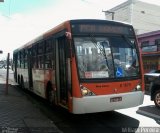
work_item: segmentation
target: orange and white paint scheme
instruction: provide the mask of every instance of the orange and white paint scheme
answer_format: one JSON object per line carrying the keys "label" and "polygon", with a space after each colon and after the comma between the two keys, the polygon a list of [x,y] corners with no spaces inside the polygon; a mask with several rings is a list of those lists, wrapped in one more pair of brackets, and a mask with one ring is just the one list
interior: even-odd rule
{"label": "orange and white paint scheme", "polygon": [[50,30],[19,48],[14,51],[13,56],[13,67],[15,80],[22,88],[27,89],[47,100],[50,104],[54,104],[62,107],[75,114],[79,114],[101,112],[138,106],[143,103],[144,93],[144,85],[143,72],[141,58],[135,33],[132,25],[122,23],[114,21],[89,19],[81,19],[77,20],[68,20]]}

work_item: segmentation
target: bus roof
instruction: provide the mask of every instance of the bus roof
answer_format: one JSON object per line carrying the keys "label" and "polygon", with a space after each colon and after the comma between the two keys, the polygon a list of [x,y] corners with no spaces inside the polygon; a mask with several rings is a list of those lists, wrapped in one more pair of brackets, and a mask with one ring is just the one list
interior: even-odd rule
{"label": "bus roof", "polygon": [[71,20],[70,19],[71,23],[83,23],[81,22],[90,23],[92,22],[93,23],[106,23],[110,24],[108,23],[112,24],[123,25],[133,26],[130,24],[125,22],[112,20],[98,19],[77,19],[73,20]]}
{"label": "bus roof", "polygon": [[69,20],[65,21],[62,23],[49,30],[43,34],[42,34],[36,38],[30,41],[19,48],[18,47],[15,51],[14,49],[14,53],[24,48],[28,47],[28,48],[32,46],[32,44],[35,44],[33,43],[38,42],[45,38],[47,38],[56,33],[61,31],[65,29],[69,23],[71,24],[86,23],[93,23],[98,24],[96,23],[107,24],[105,23],[110,24],[125,26],[132,26],[132,25],[127,23],[116,21],[111,20],[97,19],[72,19],[74,20]]}

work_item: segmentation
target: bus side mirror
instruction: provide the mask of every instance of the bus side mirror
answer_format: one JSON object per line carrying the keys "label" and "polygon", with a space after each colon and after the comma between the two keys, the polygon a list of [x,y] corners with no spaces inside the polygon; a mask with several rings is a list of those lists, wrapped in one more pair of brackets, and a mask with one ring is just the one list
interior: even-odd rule
{"label": "bus side mirror", "polygon": [[0,50],[0,54],[3,54],[3,52],[4,51]]}
{"label": "bus side mirror", "polygon": [[66,32],[65,35],[67,38],[67,39],[71,40],[72,39],[71,34],[70,32]]}

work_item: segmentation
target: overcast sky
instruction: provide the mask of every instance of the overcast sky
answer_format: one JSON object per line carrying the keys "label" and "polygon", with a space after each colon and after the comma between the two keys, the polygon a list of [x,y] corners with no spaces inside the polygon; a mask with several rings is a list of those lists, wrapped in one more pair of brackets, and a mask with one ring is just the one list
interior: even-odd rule
{"label": "overcast sky", "polygon": [[[8,52],[12,54],[13,50],[26,43],[31,40],[40,35],[44,32],[50,29],[60,23],[66,20],[72,19],[83,18],[105,19],[104,11],[103,13],[102,10],[107,10],[112,8],[128,0],[4,0],[4,2],[0,4],[0,50],[4,50],[4,54],[0,55],[0,59],[5,58]],[[152,3],[158,5],[160,5],[160,0],[140,0],[145,2]]]}

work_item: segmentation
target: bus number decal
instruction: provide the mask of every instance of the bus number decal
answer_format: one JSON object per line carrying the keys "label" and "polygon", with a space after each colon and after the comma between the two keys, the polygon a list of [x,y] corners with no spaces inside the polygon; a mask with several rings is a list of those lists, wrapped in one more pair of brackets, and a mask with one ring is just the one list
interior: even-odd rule
{"label": "bus number decal", "polygon": [[122,83],[121,82],[120,87],[130,87],[131,85],[131,83]]}

